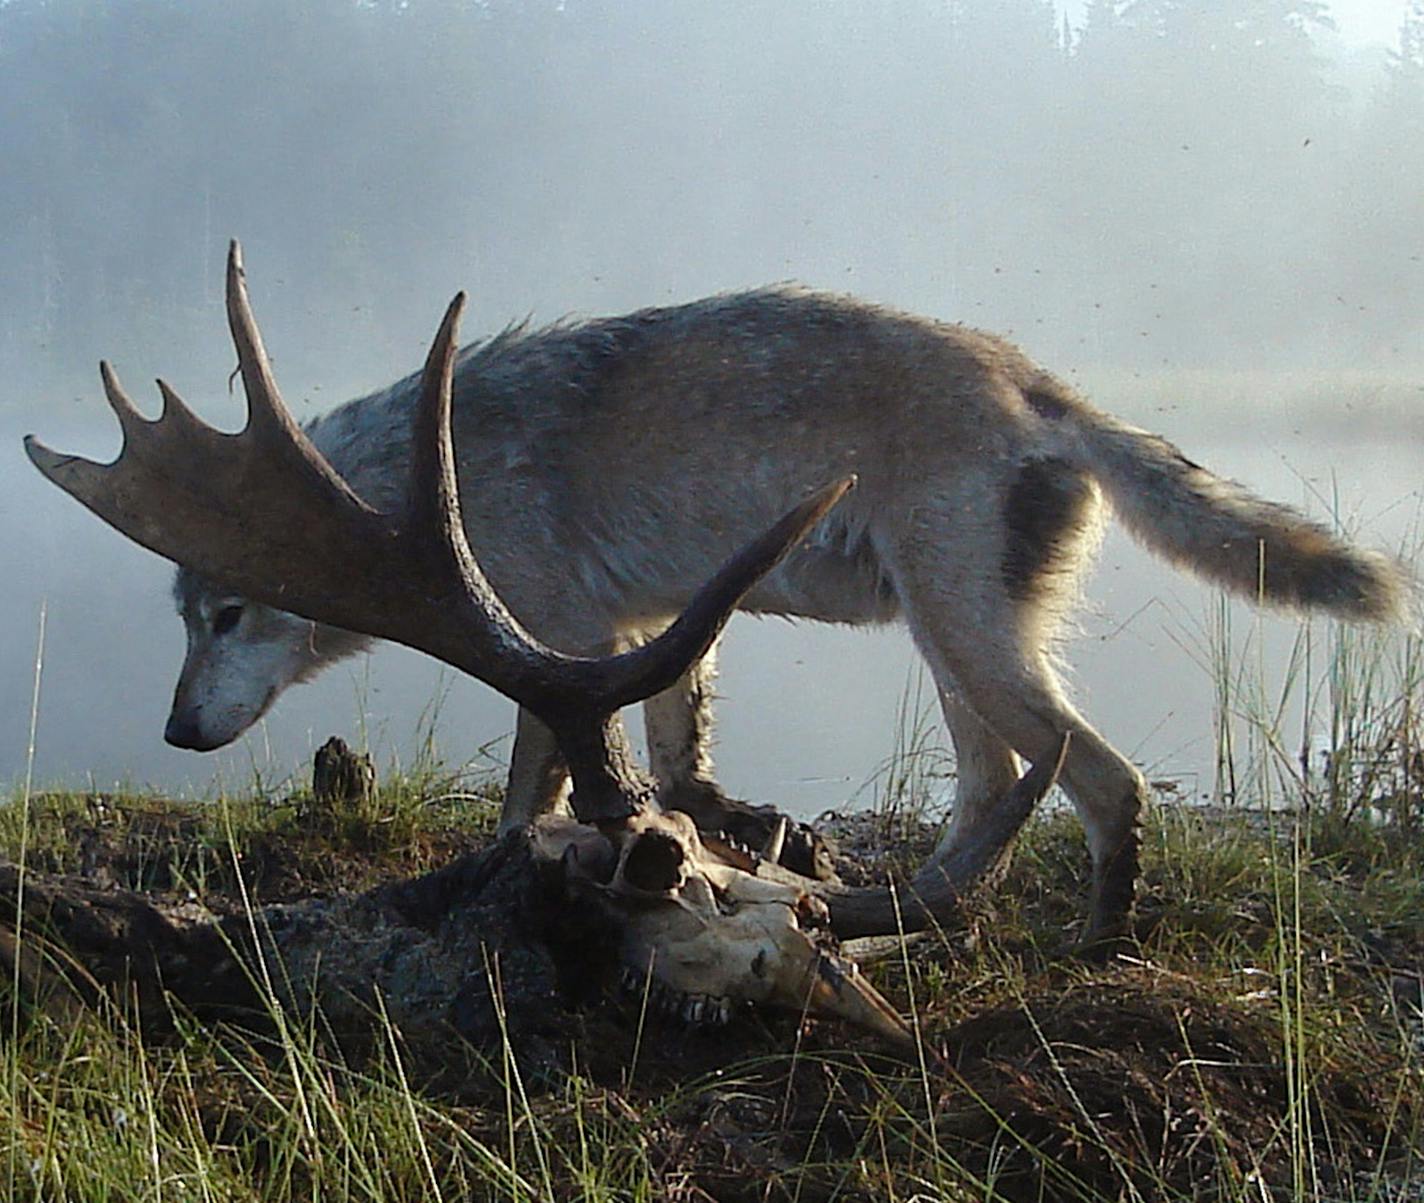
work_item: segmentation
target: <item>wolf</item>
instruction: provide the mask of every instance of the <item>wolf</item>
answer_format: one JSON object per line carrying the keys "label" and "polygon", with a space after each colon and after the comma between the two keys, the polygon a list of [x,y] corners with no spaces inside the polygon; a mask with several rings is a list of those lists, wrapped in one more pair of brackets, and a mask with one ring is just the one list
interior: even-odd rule
{"label": "wolf", "polygon": [[[562,652],[597,656],[644,640],[670,622],[726,556],[825,481],[853,474],[860,484],[795,554],[746,596],[743,610],[834,623],[904,623],[932,674],[957,757],[957,799],[934,858],[962,857],[989,839],[996,806],[1019,777],[1019,756],[1034,761],[1069,735],[1061,781],[1083,823],[1095,870],[1088,939],[1119,932],[1132,900],[1145,779],[1069,702],[1055,665],[1058,636],[1110,509],[1137,539],[1170,562],[1253,600],[1360,620],[1389,621],[1404,612],[1409,581],[1390,557],[1348,545],[1323,526],[1196,465],[1167,440],[1104,414],[1009,343],[988,333],[796,287],[771,287],[613,317],[534,328],[518,325],[459,352],[454,383],[454,432],[463,516],[470,542],[496,592],[531,633]],[[254,603],[180,568],[174,590],[188,645],[164,737],[173,745],[205,751],[229,743],[265,713],[285,688],[368,646],[368,639]],[[398,505],[418,380],[414,375],[311,421],[309,437],[356,493],[380,509]],[[723,805],[711,758],[713,652],[645,706],[650,765],[665,801],[695,814]],[[535,718],[519,712],[501,828],[521,826],[559,803],[566,776],[551,734]]]}

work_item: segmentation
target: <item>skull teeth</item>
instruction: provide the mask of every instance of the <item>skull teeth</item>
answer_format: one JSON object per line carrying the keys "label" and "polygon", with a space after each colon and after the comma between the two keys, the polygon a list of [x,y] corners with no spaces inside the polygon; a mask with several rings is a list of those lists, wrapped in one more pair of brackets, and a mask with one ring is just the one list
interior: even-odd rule
{"label": "skull teeth", "polygon": [[730,1022],[732,1014],[732,1001],[727,998],[680,991],[633,967],[624,966],[620,975],[620,986],[624,993],[639,1000],[646,998],[649,1010],[691,1026],[723,1026]]}
{"label": "skull teeth", "polygon": [[731,850],[749,857],[755,856],[755,852],[750,846],[734,837],[728,832],[720,829],[716,834],[715,838]]}

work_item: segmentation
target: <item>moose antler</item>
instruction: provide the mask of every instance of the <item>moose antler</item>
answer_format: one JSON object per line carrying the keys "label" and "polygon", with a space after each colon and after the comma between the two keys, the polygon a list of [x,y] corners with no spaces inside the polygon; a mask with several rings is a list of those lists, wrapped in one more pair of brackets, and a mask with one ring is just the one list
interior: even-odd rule
{"label": "moose antler", "polygon": [[413,460],[403,510],[394,516],[378,513],[357,497],[305,436],[280,397],[249,302],[239,245],[232,242],[227,267],[227,310],[249,406],[248,425],[237,435],[222,434],[199,421],[173,390],[160,380],[164,411],[151,422],[138,413],[107,363],[100,365],[105,392],[124,432],[124,447],[115,462],[105,465],[54,452],[32,437],[25,441],[30,458],[46,476],[124,534],[151,549],[277,608],[414,647],[484,681],[535,713],[555,732],[572,770],[575,810],[583,821],[616,820],[643,808],[653,788],[634,768],[614,716],[621,707],[665,689],[713,642],[743,593],[793,548],[854,483],[851,477],[822,489],[730,560],[661,637],[620,656],[586,660],[549,649],[525,630],[494,593],[469,547],[461,520],[450,427],[451,381],[463,292],[451,302],[425,364],[415,421]]}
{"label": "moose antler", "polygon": [[151,422],[136,411],[107,363],[101,369],[106,396],[124,432],[124,448],[107,466],[55,452],[29,436],[25,449],[42,473],[126,536],[266,604],[419,649],[488,683],[534,713],[554,731],[571,771],[577,818],[601,830],[546,826],[530,838],[626,915],[624,961],[646,970],[653,949],[653,972],[680,997],[716,986],[734,998],[829,1010],[899,1039],[906,1031],[891,1009],[813,929],[827,922],[838,936],[912,930],[951,918],[962,892],[991,866],[1057,774],[1064,747],[1052,749],[995,810],[996,828],[965,862],[929,864],[898,900],[885,890],[847,891],[794,876],[772,863],[736,864],[737,854],[704,846],[690,822],[657,813],[653,784],[633,761],[616,711],[666,688],[709,647],[744,593],[794,547],[855,483],[850,477],[821,489],[730,559],[659,638],[619,656],[588,660],[555,652],[526,632],[490,587],[467,541],[461,518],[450,427],[453,362],[464,293],[450,303],[424,367],[414,426],[411,470],[401,512],[380,514],[359,498],[309,441],[281,400],[249,303],[239,247],[232,243],[227,268],[227,309],[250,410],[245,430],[229,436],[204,425],[162,380],[163,412]]}

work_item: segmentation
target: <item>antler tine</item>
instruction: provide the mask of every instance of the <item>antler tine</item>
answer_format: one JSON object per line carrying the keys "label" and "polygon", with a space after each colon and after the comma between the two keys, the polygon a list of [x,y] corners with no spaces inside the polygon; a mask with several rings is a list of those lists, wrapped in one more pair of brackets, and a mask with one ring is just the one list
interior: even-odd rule
{"label": "antler tine", "polygon": [[106,361],[101,361],[100,366],[101,378],[106,399],[119,422],[126,441],[134,430],[147,421],[133,404],[122,387],[111,365]]}
{"label": "antler tine", "polygon": [[821,489],[785,515],[760,536],[733,555],[700,590],[672,626],[646,645],[605,662],[607,681],[603,688],[603,704],[617,709],[670,688],[686,667],[708,651],[742,597],[766,574],[794,550],[807,534],[858,482],[852,474]]}
{"label": "antler tine", "polygon": [[90,508],[95,509],[86,498],[96,495],[102,486],[103,478],[112,466],[99,464],[81,457],[55,451],[33,435],[24,436],[23,445],[27,455],[39,471],[48,479]]}
{"label": "antler tine", "polygon": [[576,816],[583,822],[619,821],[649,803],[656,792],[652,783],[636,766],[617,715],[619,709],[670,687],[692,662],[706,652],[747,590],[797,545],[813,525],[855,485],[854,476],[820,490],[735,555],[703,586],[673,626],[639,649],[599,661],[562,658],[538,679],[539,696],[526,703],[554,732],[568,764],[573,784],[572,802]]}
{"label": "antler tine", "polygon": [[482,679],[520,703],[540,711],[545,697],[562,693],[576,710],[590,706],[588,661],[564,655],[545,646],[525,630],[494,591],[469,544],[462,519],[452,432],[452,394],[458,330],[467,295],[460,291],[450,303],[425,361],[413,421],[411,463],[400,533],[408,555],[419,564],[427,592],[444,594],[448,603],[439,608],[439,622],[433,623],[424,649]]}
{"label": "antler tine", "polygon": [[279,468],[301,480],[304,487],[322,493],[333,489],[339,496],[337,507],[372,513],[313,446],[283,401],[250,303],[240,243],[231,239],[227,264],[225,297],[229,324],[248,403],[248,421],[241,435],[257,445],[254,454],[269,457]]}
{"label": "antler tine", "polygon": [[957,858],[927,861],[903,889],[897,902],[886,888],[848,889],[817,886],[828,906],[832,930],[842,939],[917,931],[952,922],[958,915],[963,896],[998,864],[1036,805],[1058,780],[1070,743],[1070,736],[1065,732],[1020,778],[998,804],[973,847]]}
{"label": "antler tine", "polygon": [[451,561],[461,587],[474,611],[471,621],[479,631],[493,627],[498,637],[488,653],[500,664],[511,662],[539,673],[563,658],[533,638],[513,617],[488,582],[468,541],[462,518],[452,433],[452,393],[458,329],[468,297],[462,290],[450,303],[425,362],[413,425],[412,462],[402,527],[405,538],[426,543],[426,553],[436,560]]}
{"label": "antler tine", "polygon": [[298,428],[280,395],[263,341],[250,305],[240,244],[234,239],[230,242],[226,279],[226,303],[231,334],[235,347],[249,407],[248,427],[268,440],[278,431],[288,433]]}
{"label": "antler tine", "polygon": [[425,361],[413,429],[411,470],[406,503],[406,530],[414,532],[434,530],[454,545],[460,559],[469,554],[461,520],[452,432],[453,373],[459,325],[468,299],[463,290],[451,300]]}
{"label": "antler tine", "polygon": [[206,426],[183,400],[161,377],[156,383],[164,404],[159,420],[175,432],[177,427],[186,427],[190,430],[208,429]]}

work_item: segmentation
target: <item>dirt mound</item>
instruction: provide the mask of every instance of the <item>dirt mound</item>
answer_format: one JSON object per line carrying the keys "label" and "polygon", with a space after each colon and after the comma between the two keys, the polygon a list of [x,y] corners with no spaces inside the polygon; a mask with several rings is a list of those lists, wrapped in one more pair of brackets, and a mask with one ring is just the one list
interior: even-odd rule
{"label": "dirt mound", "polygon": [[[1376,1172],[1407,1154],[1415,1105],[1399,1093],[1411,1073],[1387,1038],[1390,972],[1374,960],[1327,956],[1324,936],[1297,995],[1269,970],[1272,923],[1247,940],[1251,911],[1234,912],[1236,947],[1253,950],[1248,987],[1226,959],[1194,967],[1151,950],[1092,971],[1072,960],[1042,960],[1043,930],[1028,938],[1008,920],[983,921],[980,942],[934,936],[874,972],[900,1008],[922,1017],[923,1053],[900,1057],[837,1025],[742,1010],[724,1027],[690,1027],[662,1015],[635,986],[619,990],[608,933],[591,914],[576,932],[562,911],[554,931],[541,929],[538,883],[515,872],[507,895],[492,892],[474,930],[495,932],[510,914],[521,915],[502,947],[492,944],[502,990],[520,1003],[495,1021],[487,992],[467,1001],[482,1022],[402,1045],[406,1079],[492,1148],[527,1138],[506,1128],[512,1065],[545,1142],[576,1149],[593,1122],[652,1171],[662,1197],[717,1200],[935,1198],[1056,1199],[1352,1197],[1355,1174]],[[197,886],[208,911],[240,917],[239,872],[252,902],[281,902],[264,922],[302,919],[301,899],[351,894],[331,914],[370,918],[377,936],[392,910],[444,914],[440,898],[495,862],[458,853],[480,846],[479,833],[427,824],[394,841],[388,826],[337,829],[319,816],[282,814],[225,843],[208,810],[93,800],[39,817],[31,868],[81,874],[89,894],[75,893],[65,905],[99,911],[136,890],[134,931],[143,905],[174,912]],[[1050,839],[1033,851],[1041,897],[1028,903],[1035,915],[1080,891],[1072,863]],[[899,868],[854,824],[838,828],[842,876],[867,881]],[[368,1072],[367,1050],[347,1044],[338,1059],[358,1075]],[[406,886],[400,882],[434,863],[447,867]]]}

